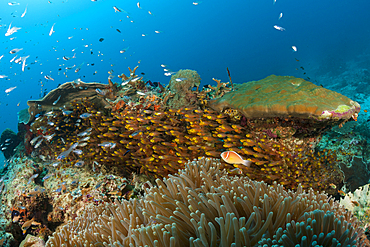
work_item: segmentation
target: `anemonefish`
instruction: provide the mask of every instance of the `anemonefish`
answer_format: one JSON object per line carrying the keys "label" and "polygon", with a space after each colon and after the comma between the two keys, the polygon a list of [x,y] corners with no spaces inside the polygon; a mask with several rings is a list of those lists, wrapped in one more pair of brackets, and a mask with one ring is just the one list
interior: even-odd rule
{"label": "anemonefish", "polygon": [[221,152],[221,157],[226,163],[233,164],[241,164],[248,167],[250,166],[251,161],[247,160],[244,160],[239,154],[234,151],[226,151],[222,153]]}

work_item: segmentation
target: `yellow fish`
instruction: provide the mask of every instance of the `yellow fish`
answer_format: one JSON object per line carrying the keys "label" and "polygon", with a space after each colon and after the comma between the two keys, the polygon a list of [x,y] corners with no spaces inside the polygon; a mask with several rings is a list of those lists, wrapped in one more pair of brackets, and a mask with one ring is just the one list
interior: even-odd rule
{"label": "yellow fish", "polygon": [[226,151],[222,153],[221,152],[221,157],[226,163],[233,164],[241,164],[248,167],[250,166],[251,161],[247,160],[244,160],[239,154],[234,151]]}

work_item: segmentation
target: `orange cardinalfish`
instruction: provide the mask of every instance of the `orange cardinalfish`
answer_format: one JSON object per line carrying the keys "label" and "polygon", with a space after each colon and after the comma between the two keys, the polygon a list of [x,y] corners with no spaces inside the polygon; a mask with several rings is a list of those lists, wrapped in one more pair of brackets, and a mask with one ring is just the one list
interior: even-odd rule
{"label": "orange cardinalfish", "polygon": [[248,167],[250,166],[251,161],[247,160],[244,160],[239,154],[234,151],[226,151],[222,153],[221,152],[221,157],[226,163],[233,164],[241,164]]}

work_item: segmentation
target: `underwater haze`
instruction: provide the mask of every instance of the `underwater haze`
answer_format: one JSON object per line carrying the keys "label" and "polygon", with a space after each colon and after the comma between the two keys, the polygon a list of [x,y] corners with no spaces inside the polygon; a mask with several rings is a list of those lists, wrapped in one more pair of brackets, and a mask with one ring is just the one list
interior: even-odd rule
{"label": "underwater haze", "polygon": [[[311,1],[278,0],[188,1],[162,1],[74,0],[56,0],[8,1],[2,0],[0,4],[0,40],[1,44],[0,79],[1,98],[0,103],[0,129],[10,128],[17,132],[17,112],[27,107],[27,100],[40,98],[62,83],[80,78],[86,82],[99,82],[106,83],[110,72],[114,82],[119,74],[128,72],[128,67],[139,65],[138,72],[144,74],[144,79],[168,84],[170,78],[164,75],[162,64],[171,70],[188,69],[196,70],[201,76],[203,85],[214,83],[212,78],[228,81],[227,67],[229,68],[233,82],[238,83],[261,79],[271,74],[301,77],[314,83],[338,91],[345,86],[338,82],[334,85],[330,80],[336,80],[346,69],[355,68],[360,57],[362,67],[369,66],[370,22],[368,15],[370,4],[369,0]],[[5,35],[12,27],[21,28],[9,35]],[[22,49],[13,54],[9,53],[14,49]],[[347,90],[341,93],[351,97]],[[352,82],[338,80],[344,84]]]}

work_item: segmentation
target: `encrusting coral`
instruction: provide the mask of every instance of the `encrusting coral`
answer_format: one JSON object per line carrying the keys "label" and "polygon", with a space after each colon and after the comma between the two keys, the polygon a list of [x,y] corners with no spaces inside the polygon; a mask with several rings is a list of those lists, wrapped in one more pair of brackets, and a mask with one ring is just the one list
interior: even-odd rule
{"label": "encrusting coral", "polygon": [[153,186],[149,183],[144,184],[146,193],[142,198],[107,203],[92,207],[85,211],[83,215],[59,228],[47,242],[46,246],[154,246],[267,246],[271,243],[289,247],[283,243],[301,243],[305,244],[314,240],[322,246],[341,246],[345,245],[360,246],[359,238],[363,234],[359,227],[359,221],[337,203],[330,199],[326,194],[315,192],[311,189],[305,191],[299,186],[297,191],[284,190],[283,186],[277,184],[269,185],[263,182],[256,182],[247,178],[228,175],[219,161],[212,159],[203,158],[187,163],[184,170],[179,170],[179,174],[170,175],[168,179],[156,180],[157,186]]}

